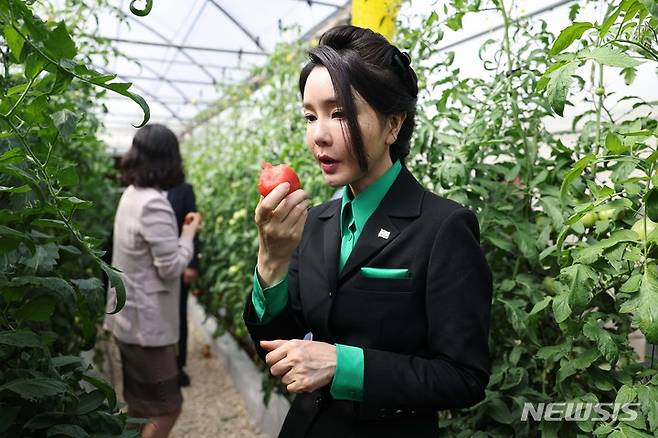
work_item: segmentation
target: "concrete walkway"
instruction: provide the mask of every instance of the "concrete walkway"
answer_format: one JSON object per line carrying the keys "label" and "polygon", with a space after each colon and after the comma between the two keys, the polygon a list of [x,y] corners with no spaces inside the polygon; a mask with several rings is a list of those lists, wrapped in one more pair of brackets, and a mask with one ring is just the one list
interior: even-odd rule
{"label": "concrete walkway", "polygon": [[[170,436],[172,438],[196,437],[231,438],[266,438],[266,436],[258,431],[251,422],[246,412],[242,398],[236,390],[231,379],[224,369],[223,363],[215,357],[206,358],[203,354],[205,345],[201,332],[192,319],[189,324],[188,354],[186,370],[191,379],[191,385],[182,389],[184,399],[183,410]],[[123,395],[121,369],[118,349],[113,342],[103,348],[109,357],[106,367],[107,379],[111,381],[117,393],[117,397],[121,400]]]}

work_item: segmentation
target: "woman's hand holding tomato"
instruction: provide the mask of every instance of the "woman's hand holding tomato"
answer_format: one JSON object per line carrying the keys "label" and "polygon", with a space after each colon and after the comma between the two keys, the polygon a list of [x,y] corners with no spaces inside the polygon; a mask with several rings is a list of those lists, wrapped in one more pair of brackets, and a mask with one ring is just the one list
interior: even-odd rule
{"label": "woman's hand holding tomato", "polygon": [[190,237],[192,238],[200,231],[202,223],[202,217],[200,213],[196,212],[190,212],[185,216],[181,234],[181,236]]}
{"label": "woman's hand holding tomato", "polygon": [[[274,181],[275,186],[266,196],[262,197],[255,209],[255,222],[258,228],[259,242],[259,248],[257,268],[264,288],[283,278],[287,272],[289,261],[300,240],[307,216],[308,196],[304,190],[300,189],[291,191],[291,183],[286,180],[283,182]],[[269,169],[264,168],[264,173]]]}

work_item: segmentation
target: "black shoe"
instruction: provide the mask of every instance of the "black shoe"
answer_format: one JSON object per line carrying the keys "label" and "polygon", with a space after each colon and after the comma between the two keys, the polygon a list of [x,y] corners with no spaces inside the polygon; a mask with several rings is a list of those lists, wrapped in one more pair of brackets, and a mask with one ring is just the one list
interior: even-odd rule
{"label": "black shoe", "polygon": [[178,374],[178,378],[179,386],[181,387],[185,387],[190,386],[191,381],[189,376],[185,371],[181,369]]}

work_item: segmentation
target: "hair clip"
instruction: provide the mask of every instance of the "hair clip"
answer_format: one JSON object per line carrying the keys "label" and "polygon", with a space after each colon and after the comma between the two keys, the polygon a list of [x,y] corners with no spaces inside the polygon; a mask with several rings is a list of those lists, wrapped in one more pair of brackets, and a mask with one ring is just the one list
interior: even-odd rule
{"label": "hair clip", "polygon": [[395,48],[395,52],[393,56],[393,60],[400,71],[404,76],[404,74],[409,66],[411,61],[410,55],[406,52],[401,52],[399,49]]}

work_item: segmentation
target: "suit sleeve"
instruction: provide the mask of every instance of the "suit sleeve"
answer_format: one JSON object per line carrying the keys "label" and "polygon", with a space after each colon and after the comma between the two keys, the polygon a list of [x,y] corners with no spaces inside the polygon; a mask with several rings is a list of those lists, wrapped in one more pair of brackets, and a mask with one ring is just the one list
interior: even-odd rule
{"label": "suit sleeve", "polygon": [[484,399],[490,371],[488,339],[492,293],[492,276],[479,244],[479,229],[476,214],[465,208],[459,208],[443,221],[435,237],[428,263],[425,294],[426,306],[428,353],[422,357],[364,348],[364,383],[363,404],[415,409],[437,410],[470,407]]}
{"label": "suit sleeve", "polygon": [[288,289],[288,299],[284,309],[270,319],[261,321],[255,308],[253,302],[252,291],[247,298],[244,311],[243,318],[253,341],[257,352],[263,361],[267,352],[260,347],[260,340],[291,339],[302,339],[307,332],[309,331],[303,316],[300,299],[298,275],[298,266],[299,254],[301,243],[296,249],[290,261],[287,277]]}
{"label": "suit sleeve", "polygon": [[174,212],[168,201],[163,197],[157,197],[150,200],[142,209],[141,218],[142,234],[144,239],[148,244],[154,265],[160,278],[165,279],[175,279],[181,275],[191,259],[193,251],[193,243],[191,238],[179,237]]}
{"label": "suit sleeve", "polygon": [[[187,189],[184,196],[184,205],[183,218],[190,212],[196,212],[197,209],[194,190],[191,185],[187,185]],[[194,240],[194,250],[193,257],[188,266],[190,268],[194,269],[198,269],[199,263],[198,256],[200,249],[199,233],[196,233]]]}

